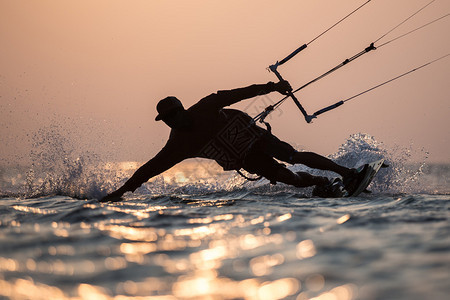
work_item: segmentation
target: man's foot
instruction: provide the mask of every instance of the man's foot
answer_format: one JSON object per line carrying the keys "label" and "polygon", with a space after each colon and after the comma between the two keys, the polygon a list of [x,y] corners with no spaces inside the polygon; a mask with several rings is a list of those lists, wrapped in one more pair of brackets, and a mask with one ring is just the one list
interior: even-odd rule
{"label": "man's foot", "polygon": [[337,177],[336,179],[335,177],[331,184],[331,190],[334,195],[336,195],[336,197],[342,197],[346,196],[347,192],[346,193],[345,187],[341,178]]}
{"label": "man's foot", "polygon": [[313,196],[323,197],[326,198],[331,197],[335,198],[344,197],[346,194],[342,180],[339,178],[334,178],[332,181],[328,180],[328,183],[323,185],[318,185],[314,188],[313,192]]}
{"label": "man's foot", "polygon": [[351,173],[343,178],[343,184],[345,189],[348,193],[350,196],[356,188],[357,188],[360,183],[361,179],[361,174],[364,174],[364,172],[367,167],[367,165],[362,166],[364,167],[360,167],[357,169],[351,169],[352,171]]}

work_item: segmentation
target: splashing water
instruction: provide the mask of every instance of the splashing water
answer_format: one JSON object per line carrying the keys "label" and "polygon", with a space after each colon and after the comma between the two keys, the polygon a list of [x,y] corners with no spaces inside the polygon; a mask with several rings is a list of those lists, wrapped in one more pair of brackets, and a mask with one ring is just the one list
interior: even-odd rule
{"label": "splashing water", "polygon": [[[26,198],[50,195],[64,195],[81,199],[100,198],[124,183],[142,163],[138,162],[106,162],[93,152],[79,151],[58,126],[39,129],[33,138],[33,148],[30,154],[31,166],[4,169],[0,187],[3,195],[26,197]],[[365,163],[383,158],[390,167],[380,171],[370,187],[371,191],[386,193],[447,193],[430,185],[430,180],[425,184],[420,184],[426,167],[425,160],[429,154],[422,150],[422,160],[418,163],[411,162],[411,155],[418,151],[413,149],[388,149],[371,135],[359,133],[349,137],[330,158],[339,164],[349,167],[356,167]],[[223,172],[218,165],[211,161],[198,159],[194,159],[181,163],[176,167],[154,178],[137,190],[137,195],[160,194],[201,194],[224,191],[234,191],[243,189],[265,193],[294,192],[298,193],[299,189],[280,184],[272,187],[266,179],[255,182],[249,182],[233,172]],[[305,170],[317,175],[333,177],[337,174],[310,169],[302,165],[290,166],[293,171]],[[310,195],[311,189],[303,189],[299,191],[306,196]]]}
{"label": "splashing water", "polygon": [[[421,186],[419,181],[424,172],[424,168],[428,157],[428,153],[422,149],[420,153],[412,148],[412,144],[409,148],[399,148],[388,150],[383,143],[377,141],[373,136],[366,134],[359,133],[353,135],[341,146],[337,152],[329,157],[339,164],[349,167],[356,167],[365,163],[378,160],[384,158],[386,163],[389,167],[380,171],[375,178],[371,186],[372,190],[378,192],[398,193],[425,192],[429,191],[426,186]],[[420,162],[414,162],[411,160],[412,154],[421,156]]]}
{"label": "splashing water", "polygon": [[1,186],[2,194],[29,198],[50,195],[64,195],[79,198],[96,198],[106,194],[105,190],[111,189],[120,179],[127,175],[117,171],[113,164],[104,162],[95,154],[88,151],[78,151],[73,142],[68,139],[63,129],[58,126],[50,126],[38,130],[33,136],[32,149],[29,156],[31,166],[18,166],[3,168],[4,173]]}
{"label": "splashing water", "polygon": [[[426,161],[428,154],[423,148],[420,153],[412,148],[401,148],[389,149],[382,143],[378,141],[371,135],[362,133],[358,133],[350,136],[339,148],[337,152],[329,156],[329,158],[341,165],[351,168],[356,168],[366,163],[375,161],[383,158],[389,167],[381,169],[371,184],[370,188],[373,192],[394,194],[397,193],[447,193],[441,189],[438,191],[429,185],[430,179],[427,183],[421,184],[426,167]],[[301,165],[296,165],[289,168],[294,171],[305,171],[317,175],[331,177],[336,177],[336,173],[311,169]],[[420,162],[412,162],[412,155],[416,156],[421,155]],[[262,185],[260,182],[255,184],[248,185],[254,187]],[[268,184],[268,180],[263,180],[262,184]]]}

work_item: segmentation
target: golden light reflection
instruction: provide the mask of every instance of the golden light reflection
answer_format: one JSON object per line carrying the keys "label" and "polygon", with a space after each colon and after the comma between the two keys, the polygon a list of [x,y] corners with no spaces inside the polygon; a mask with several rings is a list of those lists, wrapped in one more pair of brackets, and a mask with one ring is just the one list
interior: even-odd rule
{"label": "golden light reflection", "polygon": [[50,246],[48,249],[48,253],[53,256],[58,255],[62,255],[71,256],[75,255],[75,249],[73,246],[67,245],[59,245],[55,246]]}
{"label": "golden light reflection", "polygon": [[294,294],[298,291],[299,287],[299,283],[297,279],[293,278],[283,278],[285,279],[280,279],[269,283],[265,283],[259,288],[258,293],[258,299],[265,300],[271,300],[282,299],[286,297]]}
{"label": "golden light reflection", "polygon": [[283,222],[291,218],[292,218],[292,217],[291,213],[287,213],[287,214],[282,215],[278,217],[277,216],[277,220],[280,222]]}
{"label": "golden light reflection", "polygon": [[338,224],[342,224],[346,222],[350,219],[350,214],[347,214],[337,219],[336,223]]}
{"label": "golden light reflection", "polygon": [[[122,282],[118,284],[116,289],[118,293],[123,294],[133,295],[133,296],[138,294],[143,295],[147,295],[154,294],[155,291],[159,291],[161,290],[168,289],[168,283],[163,280],[159,278],[153,277],[150,277],[141,282],[136,282],[128,280],[129,281]],[[165,296],[161,295],[159,296],[147,297],[145,298],[152,299],[176,299],[172,296]],[[120,299],[140,299],[145,297],[129,297],[119,295],[113,298],[117,300]]]}
{"label": "golden light reflection", "polygon": [[82,300],[107,300],[110,298],[107,294],[105,290],[99,287],[87,284],[80,284],[78,288],[78,292],[79,296]]}
{"label": "golden light reflection", "polygon": [[251,234],[247,234],[242,237],[240,237],[240,247],[245,250],[248,250],[256,248],[261,246],[265,244],[265,240],[264,237],[260,236],[256,236]]}
{"label": "golden light reflection", "polygon": [[336,296],[338,300],[350,300],[355,298],[357,289],[355,285],[351,284],[347,284],[345,285],[339,286],[331,290],[330,292]]}
{"label": "golden light reflection", "polygon": [[213,220],[216,221],[221,221],[232,220],[234,216],[231,214],[225,214],[223,215],[218,215],[213,217]]}
{"label": "golden light reflection", "polygon": [[6,258],[0,257],[0,270],[3,271],[10,271],[12,272],[17,270],[19,265],[18,261],[15,260],[11,258]]}
{"label": "golden light reflection", "polygon": [[[94,300],[149,299],[222,299],[269,300],[283,299],[295,295],[302,287],[301,282],[294,278],[283,278],[272,281],[261,281],[253,278],[237,281],[224,277],[220,277],[216,270],[198,270],[188,275],[180,275],[175,283],[171,284],[161,278],[149,277],[140,282],[128,281],[118,283],[114,292],[102,287],[84,283],[77,285],[74,297],[66,294],[59,288],[35,282],[31,279],[3,280],[0,276],[0,296],[13,299],[45,299]],[[324,287],[324,277],[317,274],[308,277],[305,283],[307,290],[297,295],[296,300],[351,300],[355,298],[357,289],[355,285],[349,284],[336,287],[317,296],[311,296],[311,293],[315,293]],[[171,291],[167,295],[162,291]],[[112,296],[113,292],[119,295]],[[116,267],[109,270],[116,270]],[[113,264],[121,263],[117,261]]]}
{"label": "golden light reflection", "polygon": [[199,164],[199,159],[193,160],[186,160],[178,164],[165,172],[163,175],[153,178],[150,182],[161,180],[165,183],[170,185],[175,184],[185,184],[190,182],[199,183],[206,183],[213,182],[217,181],[218,177],[224,176],[227,177],[227,174],[223,172],[222,168],[215,163],[208,162]]}
{"label": "golden light reflection", "polygon": [[270,274],[272,271],[272,267],[283,264],[284,262],[284,257],[282,254],[279,253],[272,255],[267,255],[256,257],[251,259],[249,264],[252,272],[255,276],[262,276]]}
{"label": "golden light reflection", "polygon": [[329,225],[324,226],[319,228],[319,231],[323,233],[324,232],[330,230],[331,230],[337,226],[343,224],[349,220],[350,220],[351,216],[350,214],[345,214],[337,219],[335,225],[334,223]]}
{"label": "golden light reflection", "polygon": [[220,268],[222,264],[222,260],[226,258],[228,254],[227,250],[222,247],[219,247],[211,249],[203,250],[199,252],[190,255],[190,260],[196,270],[214,270]]}
{"label": "golden light reflection", "polygon": [[213,227],[211,226],[200,226],[202,227],[189,228],[179,229],[174,231],[174,235],[177,236],[190,236],[191,239],[202,239],[210,235],[214,234],[217,230]]}
{"label": "golden light reflection", "polygon": [[213,219],[209,217],[205,217],[207,218],[192,218],[188,220],[188,223],[191,224],[208,224],[214,221],[213,220]]}
{"label": "golden light reflection", "polygon": [[246,250],[250,250],[271,243],[276,244],[278,245],[283,243],[284,239],[282,235],[280,234],[261,235],[245,234],[247,235],[239,236],[238,239],[238,245],[241,249]]}
{"label": "golden light reflection", "polygon": [[32,280],[24,279],[17,279],[14,281],[7,281],[0,279],[0,295],[8,298],[15,299],[68,299],[64,294],[59,288],[37,283]]}
{"label": "golden light reflection", "polygon": [[15,204],[12,208],[18,211],[27,212],[37,214],[47,215],[48,214],[56,214],[57,212],[56,210],[50,209],[44,209],[32,207],[16,205]]}
{"label": "golden light reflection", "polygon": [[[177,206],[163,206],[157,205],[153,206],[149,206],[145,208],[138,208],[140,209],[132,208],[127,208],[114,205],[105,205],[105,208],[108,210],[123,213],[137,217],[140,220],[150,218],[152,212],[159,212],[168,209],[175,209],[180,208]],[[124,219],[120,219],[122,220],[117,220],[124,222]]]}
{"label": "golden light reflection", "polygon": [[314,244],[312,240],[304,240],[297,244],[296,250],[297,258],[302,259],[311,257],[315,255],[316,254],[316,250]]}
{"label": "golden light reflection", "polygon": [[[26,264],[26,268],[30,271],[35,271],[36,269],[36,263],[33,259],[29,258],[28,260],[27,258]],[[1,266],[1,262],[0,264]]]}
{"label": "golden light reflection", "polygon": [[335,288],[327,292],[323,293],[316,297],[310,298],[310,300],[350,300],[354,299],[356,288],[354,285],[348,284],[347,285],[343,285]]}
{"label": "golden light reflection", "polygon": [[69,237],[69,231],[67,229],[59,228],[60,229],[56,229],[53,231],[54,235],[61,237]]}
{"label": "golden light reflection", "polygon": [[309,275],[305,282],[305,285],[308,290],[312,291],[317,292],[323,289],[325,285],[325,278],[321,275],[319,274]]}
{"label": "golden light reflection", "polygon": [[190,257],[193,261],[217,260],[228,256],[228,251],[226,247],[224,246],[219,246],[217,247],[211,248],[204,250],[202,250],[196,253],[191,254]]}
{"label": "golden light reflection", "polygon": [[193,298],[215,294],[216,294],[219,288],[216,271],[212,271],[208,272],[203,272],[194,277],[181,276],[179,281],[174,284],[172,289],[175,296],[181,298]]}
{"label": "golden light reflection", "polygon": [[48,274],[65,275],[74,275],[74,270],[72,266],[64,263],[61,259],[57,259],[49,261],[36,261],[30,258],[25,261],[21,261],[10,258],[6,258],[0,257],[0,271],[5,272],[21,272],[36,271],[42,273]]}
{"label": "golden light reflection", "polygon": [[13,220],[12,220],[10,224],[11,226],[16,227],[20,227],[22,225],[19,221]]}
{"label": "golden light reflection", "polygon": [[238,283],[237,287],[238,287],[237,291],[242,291],[242,297],[245,299],[249,299],[253,300],[254,299],[258,299],[258,290],[260,286],[260,282],[257,280],[252,278],[250,279],[246,279]]}
{"label": "golden light reflection", "polygon": [[242,299],[255,300],[266,299],[274,300],[281,299],[294,294],[299,290],[300,284],[296,278],[283,278],[278,280],[265,282],[261,283],[257,280],[253,279],[247,279],[239,282],[226,278],[217,277],[217,273],[213,271],[208,272],[200,272],[194,276],[181,276],[179,281],[173,285],[173,293],[177,298],[190,299]]}
{"label": "golden light reflection", "polygon": [[122,243],[120,246],[120,251],[124,254],[146,254],[157,250],[157,246],[155,244],[151,243]]}
{"label": "golden light reflection", "polygon": [[111,237],[121,240],[126,239],[134,241],[141,241],[152,242],[157,240],[158,236],[157,231],[152,228],[138,228],[121,225],[101,224],[97,224],[97,228],[102,231],[106,231]]}
{"label": "golden light reflection", "polygon": [[127,265],[127,261],[122,257],[107,257],[104,262],[106,269],[111,270],[117,270],[126,268],[128,264]]}
{"label": "golden light reflection", "polygon": [[[298,242],[298,234],[294,231],[279,233],[273,233],[270,225],[286,221],[292,218],[291,212],[280,215],[274,214],[257,215],[251,218],[246,215],[230,214],[192,218],[187,220],[189,226],[176,229],[172,227],[167,230],[147,227],[145,222],[127,219],[115,220],[109,220],[108,224],[102,223],[80,223],[76,230],[96,228],[119,240],[114,247],[103,247],[99,245],[95,252],[105,257],[98,260],[81,260],[69,265],[60,259],[59,255],[74,256],[76,251],[72,246],[62,245],[49,246],[47,250],[51,261],[41,261],[31,258],[20,260],[0,258],[0,270],[15,272],[20,271],[59,275],[72,275],[107,272],[121,270],[125,272],[135,264],[156,266],[162,271],[161,277],[139,278],[140,282],[130,281],[120,282],[109,289],[84,283],[74,287],[69,296],[67,291],[37,283],[30,280],[3,281],[0,273],[0,296],[27,300],[28,294],[23,290],[25,285],[35,292],[42,290],[43,299],[57,298],[78,300],[91,299],[238,299],[250,300],[296,298],[300,300],[308,299],[325,300],[353,300],[357,288],[348,284],[324,291],[325,279],[321,274],[310,275],[303,283],[294,278],[281,278],[277,272],[284,269],[292,260],[309,258],[316,255],[317,251],[313,241],[308,239]],[[140,204],[139,209],[123,206],[111,206],[106,209],[121,212],[141,218],[150,216],[150,212],[165,210],[166,206],[144,207]],[[271,251],[262,252],[258,247],[267,247],[295,242],[295,251],[275,253]],[[53,222],[52,227],[55,234],[63,236],[69,231],[71,225],[61,222]],[[238,280],[225,277],[222,272],[230,267],[238,273],[249,275],[250,279]],[[330,222],[336,227],[350,220],[350,215],[346,214]],[[240,227],[245,227],[253,224],[252,231],[241,234]],[[177,251],[183,251],[184,255],[179,255]],[[238,234],[234,233],[231,229],[237,229]],[[268,278],[277,279],[271,282]]]}
{"label": "golden light reflection", "polygon": [[258,216],[260,217],[251,220],[250,223],[250,224],[254,225],[259,224],[264,222],[264,217],[262,216]]}
{"label": "golden light reflection", "polygon": [[74,270],[72,266],[65,264],[62,260],[58,259],[49,261],[36,261],[30,257],[25,261],[20,261],[9,258],[4,258],[0,257],[0,271],[5,272],[23,272],[36,271],[42,273],[48,274],[65,275],[70,275],[70,276],[74,274]]}

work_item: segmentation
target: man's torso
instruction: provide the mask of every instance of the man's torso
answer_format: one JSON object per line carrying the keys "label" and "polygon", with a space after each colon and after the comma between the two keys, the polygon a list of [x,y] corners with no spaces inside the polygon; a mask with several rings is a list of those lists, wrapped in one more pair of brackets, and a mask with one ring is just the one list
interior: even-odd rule
{"label": "man's torso", "polygon": [[187,129],[181,130],[173,129],[168,142],[176,145],[176,147],[171,147],[176,151],[183,152],[186,158],[200,157],[214,160],[226,170],[239,169],[242,165],[242,161],[250,147],[257,141],[260,136],[267,133],[267,131],[255,125],[251,117],[241,111],[232,109],[209,109],[208,106],[194,105],[186,111],[192,120],[192,125]]}

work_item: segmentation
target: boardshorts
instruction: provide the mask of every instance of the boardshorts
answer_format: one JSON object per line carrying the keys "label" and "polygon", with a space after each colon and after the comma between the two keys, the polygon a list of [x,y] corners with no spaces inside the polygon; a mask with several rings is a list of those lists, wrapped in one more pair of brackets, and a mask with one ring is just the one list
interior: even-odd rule
{"label": "boardshorts", "polygon": [[283,161],[289,163],[293,163],[293,156],[297,151],[289,144],[280,140],[275,136],[269,133],[262,136],[258,141],[253,144],[243,162],[243,169],[249,172],[263,176],[272,182],[276,181],[276,175],[280,168],[286,168],[283,164],[278,162],[277,160]]}

